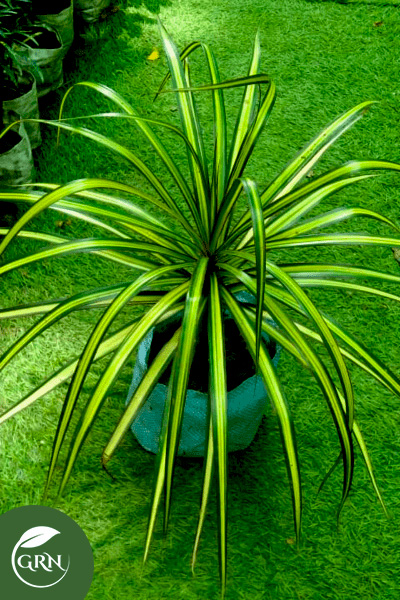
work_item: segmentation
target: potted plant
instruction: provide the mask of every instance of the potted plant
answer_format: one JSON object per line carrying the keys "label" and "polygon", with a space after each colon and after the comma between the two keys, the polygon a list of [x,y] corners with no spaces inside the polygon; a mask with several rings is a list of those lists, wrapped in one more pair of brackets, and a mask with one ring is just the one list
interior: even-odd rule
{"label": "potted plant", "polygon": [[72,44],[74,37],[73,12],[73,5],[71,0],[58,0],[50,5],[47,1],[41,0],[32,0],[32,5],[34,17],[37,22],[42,23],[56,31],[60,36],[63,48],[63,55],[65,56]]}
{"label": "potted plant", "polygon": [[[1,369],[42,332],[73,311],[104,308],[80,356],[64,366],[0,417],[0,424],[71,377],[54,441],[45,494],[50,490],[68,431],[72,433],[68,455],[64,464],[59,493],[64,491],[76,460],[111,387],[130,358],[154,326],[176,316],[179,320],[148,368],[127,407],[121,407],[121,417],[102,455],[105,467],[167,367],[172,363],[157,455],[155,481],[144,555],[147,559],[163,491],[165,528],[168,524],[175,459],[178,450],[186,396],[197,338],[202,322],[207,330],[208,388],[207,445],[204,482],[193,556],[194,564],[214,473],[218,492],[220,575],[225,590],[227,557],[227,387],[224,313],[229,312],[265,385],[280,423],[293,501],[295,533],[299,537],[302,511],[300,472],[293,424],[282,386],[263,339],[263,331],[313,374],[329,407],[338,436],[338,448],[343,469],[343,487],[339,513],[348,496],[353,480],[354,444],[358,444],[378,498],[383,505],[366,446],[354,414],[354,393],[348,365],[353,363],[399,396],[400,380],[367,349],[318,308],[306,290],[310,286],[356,291],[400,301],[400,296],[374,287],[374,281],[400,283],[400,277],[365,267],[301,261],[288,262],[287,251],[310,246],[349,245],[400,246],[399,226],[370,208],[346,208],[305,218],[312,209],[337,192],[368,178],[376,170],[400,171],[400,164],[382,160],[354,161],[304,181],[305,177],[335,140],[366,113],[372,104],[365,101],[341,115],[310,142],[265,188],[243,174],[275,101],[275,88],[268,76],[259,72],[260,46],[257,36],[247,76],[221,81],[213,53],[206,44],[192,43],[179,54],[164,27],[160,27],[169,69],[160,91],[164,92],[169,78],[178,106],[182,128],[155,119],[141,118],[121,96],[105,86],[87,82],[78,83],[114,102],[120,112],[102,114],[98,118],[123,119],[136,125],[151,145],[176,185],[170,192],[152,167],[147,166],[133,151],[94,131],[62,120],[48,123],[62,130],[79,134],[122,157],[147,181],[147,189],[99,178],[84,178],[64,185],[42,184],[42,191],[15,193],[11,199],[25,201],[33,205],[5,235],[0,245],[1,256],[19,235],[49,243],[48,247],[0,265],[0,275],[49,257],[60,257],[72,252],[91,252],[134,269],[131,280],[91,289],[69,298],[2,311],[4,317],[44,314],[0,359]],[[99,236],[89,239],[67,239],[31,230],[28,226],[32,219],[48,208],[58,209],[99,227]],[[385,236],[343,232],[321,233],[319,229],[356,216],[375,219],[396,233]],[[207,93],[212,97],[214,113],[213,156],[208,160],[194,96]],[[228,145],[225,89],[242,87],[243,96],[232,139]],[[202,48],[210,76],[210,83],[196,87],[191,84],[188,55]],[[110,357],[84,407],[77,402],[92,364],[105,356]],[[187,150],[188,174],[161,142],[157,130],[167,130]],[[127,317],[121,329],[108,335],[109,328],[123,309],[130,307],[146,306],[144,314]],[[253,306],[236,294],[248,292],[256,299]],[[64,98],[60,112],[62,116],[70,88]],[[0,200],[10,200],[8,193],[0,193]],[[278,257],[281,249],[287,250],[283,261]],[[318,346],[326,350],[326,356],[318,353]]]}
{"label": "potted plant", "polygon": [[36,78],[38,95],[40,97],[61,86],[63,82],[62,60],[66,52],[60,34],[45,23],[36,23],[36,17],[32,0],[16,0],[16,3],[7,0],[7,4],[12,8],[5,8],[13,13],[18,25],[12,40],[12,47],[14,58],[22,69],[29,72]]}
{"label": "potted plant", "polygon": [[[7,125],[23,117],[36,119],[39,115],[35,79],[28,73],[24,73],[15,61],[15,55],[12,49],[12,43],[16,36],[23,33],[19,20],[18,6],[13,8],[6,5],[0,5],[0,132]],[[0,141],[0,178],[4,183],[19,184],[31,181],[33,165],[31,149],[31,143],[35,148],[40,142],[40,131],[38,123],[29,123],[26,128],[21,122],[15,128],[11,128]],[[27,131],[31,142],[28,140]]]}
{"label": "potted plant", "polygon": [[44,96],[50,92],[59,88],[63,83],[63,59],[65,52],[60,34],[56,31],[44,24],[33,24],[29,28],[29,35],[25,37],[20,36],[15,42],[13,46],[13,50],[21,67],[30,72],[36,77],[38,96],[39,98]]}
{"label": "potted plant", "polygon": [[[256,373],[254,363],[246,348],[245,342],[239,333],[234,321],[227,310],[224,319],[224,338],[226,350],[227,412],[227,426],[229,433],[227,447],[229,452],[246,449],[253,440],[266,410],[268,396],[261,377]],[[190,372],[184,410],[180,440],[177,452],[178,456],[195,457],[205,456],[207,447],[208,423],[208,342],[207,327],[204,321],[200,324],[193,361]],[[171,372],[171,364],[161,375],[157,384],[132,424],[131,429],[139,443],[150,452],[157,453],[165,404]],[[128,404],[146,376],[146,372],[158,354],[174,334],[183,314],[179,314],[152,329],[139,345],[131,382],[126,401]],[[278,364],[281,348],[263,331],[262,337],[274,367]],[[242,292],[236,295],[237,299],[245,304],[254,305],[254,296]]]}

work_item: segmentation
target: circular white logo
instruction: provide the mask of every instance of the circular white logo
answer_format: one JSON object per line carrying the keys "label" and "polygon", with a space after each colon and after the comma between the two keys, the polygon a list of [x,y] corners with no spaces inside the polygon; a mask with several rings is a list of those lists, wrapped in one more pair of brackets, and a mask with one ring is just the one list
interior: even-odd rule
{"label": "circular white logo", "polygon": [[54,586],[62,580],[68,572],[70,565],[70,556],[62,553],[58,547],[57,540],[54,540],[55,536],[60,536],[60,531],[48,526],[36,526],[25,531],[20,538],[13,549],[11,560],[13,570],[16,576],[26,585],[36,588],[46,588]]}
{"label": "circular white logo", "polygon": [[15,508],[0,515],[0,590],[1,598],[16,598],[20,600],[85,600],[93,579],[94,567],[93,553],[89,541],[81,527],[70,517],[61,511],[47,506],[32,505]]}

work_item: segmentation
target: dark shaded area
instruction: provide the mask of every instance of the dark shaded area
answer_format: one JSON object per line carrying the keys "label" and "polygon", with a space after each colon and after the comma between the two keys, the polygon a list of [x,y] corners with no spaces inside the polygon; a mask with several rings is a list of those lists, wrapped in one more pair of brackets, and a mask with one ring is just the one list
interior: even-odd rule
{"label": "dark shaded area", "polygon": [[[227,387],[228,391],[236,388],[244,381],[255,374],[255,367],[252,359],[233,319],[224,319],[224,333],[226,357]],[[209,367],[209,354],[207,326],[202,325],[197,342],[189,378],[188,388],[205,393],[208,393]],[[177,328],[177,323],[169,321],[156,327],[153,337],[148,360],[149,366],[163,346],[170,340]],[[171,372],[171,363],[158,382],[168,385]],[[275,356],[276,348],[275,342],[270,341],[267,347],[271,357]]]}
{"label": "dark shaded area", "polygon": [[56,34],[43,27],[35,27],[31,29],[33,34],[32,39],[26,40],[26,44],[32,48],[50,49],[61,48],[61,44]]}
{"label": "dark shaded area", "polygon": [[21,140],[21,136],[16,132],[12,130],[11,130],[7,132],[7,134],[0,139],[0,153],[4,153],[8,151],[14,146]]}
{"label": "dark shaded area", "polygon": [[16,89],[11,86],[2,90],[2,99],[3,101],[17,98],[29,92],[32,87],[32,81],[30,80],[24,81],[21,77],[21,82],[18,83],[18,88]]}
{"label": "dark shaded area", "polygon": [[[139,14],[128,14],[118,6],[113,6],[103,13],[101,20],[97,23],[89,26],[83,23],[77,24],[77,29],[73,45],[64,60],[64,73],[66,83],[71,84],[79,79],[92,77],[93,66],[104,52],[104,47],[111,44],[116,52],[124,51],[124,42],[120,41],[121,36],[124,31],[128,32],[130,38],[140,37],[142,30],[141,25],[148,22],[152,22],[154,20]],[[105,21],[107,24],[107,32],[100,34],[99,29]],[[98,32],[97,36],[94,34]]]}
{"label": "dark shaded area", "polygon": [[382,7],[400,8],[400,4],[396,4],[371,0],[372,1],[364,0],[349,1],[347,0],[306,0],[307,2],[320,3],[327,2],[331,2],[339,4],[351,6],[362,5]]}
{"label": "dark shaded area", "polygon": [[[142,31],[141,25],[145,23],[152,23],[156,19],[150,18],[138,13],[127,13],[124,9],[128,8],[139,9],[146,9],[156,15],[160,12],[161,7],[171,5],[171,0],[123,0],[112,4],[101,14],[99,23],[88,25],[79,21],[75,23],[76,29],[75,41],[70,51],[64,61],[64,65],[65,71],[73,71],[80,68],[80,75],[82,75],[84,70],[80,61],[84,56],[84,61],[88,68],[88,74],[90,74],[90,68],[95,60],[98,60],[99,52],[106,41],[114,41],[115,45],[118,45],[118,39],[124,30],[128,32],[131,38],[138,37],[141,35]],[[89,41],[85,37],[85,33],[91,27],[92,31],[101,26],[102,22],[107,22],[107,33]]]}
{"label": "dark shaded area", "polygon": [[57,14],[70,6],[72,0],[54,0],[50,3],[46,0],[32,0],[32,7],[35,14],[39,14],[43,15],[50,14]]}
{"label": "dark shaded area", "polygon": [[[9,202],[1,201],[0,204],[0,227],[9,227],[13,225],[18,219],[20,214],[20,210],[18,204]],[[13,144],[14,143],[10,143],[10,145],[5,151],[0,145],[0,154],[12,148]]]}

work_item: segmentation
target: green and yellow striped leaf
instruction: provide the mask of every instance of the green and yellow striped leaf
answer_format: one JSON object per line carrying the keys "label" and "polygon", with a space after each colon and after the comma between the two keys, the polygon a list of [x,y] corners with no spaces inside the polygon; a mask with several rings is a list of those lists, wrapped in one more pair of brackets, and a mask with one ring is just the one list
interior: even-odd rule
{"label": "green and yellow striped leaf", "polygon": [[167,401],[171,405],[167,436],[165,492],[165,512],[164,527],[167,528],[170,506],[173,474],[175,459],[178,448],[188,381],[191,364],[193,357],[200,316],[200,308],[203,298],[203,289],[209,261],[207,257],[201,257],[192,276],[187,294],[182,322],[182,331],[179,344],[173,364],[170,383],[168,388]]}
{"label": "green and yellow striped leaf", "polygon": [[110,387],[131,354],[148,332],[163,315],[174,308],[174,306],[187,291],[189,284],[185,282],[169,292],[161,299],[142,317],[133,331],[128,334],[115,353],[100,378],[79,422],[71,443],[59,490],[59,496],[63,493],[80,449],[88,434]]}
{"label": "green and yellow striped leaf", "polygon": [[[134,296],[161,276],[172,271],[174,267],[166,266],[143,274],[132,283],[124,287],[118,295],[112,302],[99,320],[92,332],[80,357],[66,396],[63,407],[54,441],[46,486],[45,494],[46,494],[56,466],[60,450],[66,434],[81,390],[87,375],[91,367],[95,355],[103,338],[111,324],[125,306]],[[186,265],[182,264],[182,268]]]}
{"label": "green and yellow striped leaf", "polygon": [[[228,407],[225,356],[225,347],[223,331],[223,321],[218,280],[216,274],[212,274],[210,281],[210,299],[208,327],[210,378],[209,388],[214,442],[213,446],[215,456],[218,485],[218,506],[217,510],[219,525],[219,547],[220,573],[223,595],[226,586],[227,540],[227,461],[228,457],[227,442],[227,413]],[[256,350],[256,362],[258,362],[259,346]]]}
{"label": "green and yellow striped leaf", "polygon": [[[265,385],[270,398],[277,412],[281,428],[283,443],[286,452],[289,479],[292,491],[294,517],[296,537],[299,539],[301,524],[301,518],[302,506],[300,472],[294,429],[287,403],[285,399],[278,377],[276,375],[273,365],[264,347],[263,343],[260,345],[259,368]],[[221,294],[233,317],[243,337],[254,360],[256,357],[256,342],[254,329],[251,325],[241,308],[234,298],[226,289],[222,288]]]}
{"label": "green and yellow striped leaf", "polygon": [[169,364],[178,345],[181,330],[179,328],[170,340],[165,344],[149,367],[140,383],[134,393],[111,436],[102,454],[102,465],[106,466],[141,408],[153,390],[159,379]]}

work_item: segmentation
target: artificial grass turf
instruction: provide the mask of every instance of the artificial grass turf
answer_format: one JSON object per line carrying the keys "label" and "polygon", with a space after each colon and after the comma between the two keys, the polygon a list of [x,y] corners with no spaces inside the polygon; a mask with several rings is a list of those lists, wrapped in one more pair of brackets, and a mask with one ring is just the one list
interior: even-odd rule
{"label": "artificial grass turf", "polygon": [[[339,468],[317,497],[318,485],[339,451],[335,430],[318,389],[291,359],[283,355],[279,369],[296,425],[304,488],[303,537],[298,551],[292,542],[291,505],[276,416],[268,414],[251,448],[230,456],[229,599],[316,599],[347,600],[356,596],[368,600],[397,599],[400,589],[400,538],[396,524],[400,514],[398,469],[399,465],[400,414],[398,400],[353,368],[357,413],[392,520],[387,521],[380,509],[358,454],[353,489],[343,513],[340,531],[336,531],[335,510],[340,498],[341,484]],[[180,47],[197,38],[211,43],[225,77],[246,73],[255,30],[260,27],[264,68],[277,83],[278,96],[274,111],[247,172],[262,185],[277,173],[294,153],[333,118],[357,102],[367,99],[381,100],[366,117],[332,147],[316,172],[356,158],[385,158],[399,161],[398,115],[400,94],[398,88],[399,8],[385,5],[294,0],[279,1],[173,0],[162,8],[160,16]],[[164,543],[158,532],[146,567],[141,571],[141,557],[151,491],[154,458],[141,449],[129,435],[110,466],[115,482],[99,469],[100,452],[120,412],[129,379],[128,369],[124,380],[116,385],[78,463],[64,498],[56,505],[82,525],[94,547],[96,572],[88,599],[215,598],[218,590],[215,506],[211,502],[194,579],[188,570],[202,476],[200,461],[182,459],[177,467],[170,535]],[[112,21],[89,30],[83,56],[77,59],[68,81],[88,78],[109,85],[128,98],[142,114],[176,121],[173,98],[167,94],[153,106],[152,97],[165,72],[165,60],[150,62],[146,57],[161,44],[150,10],[160,10],[158,3],[116,14]],[[38,503],[64,387],[3,427],[0,438],[2,457],[2,512],[17,505]],[[100,260],[70,257],[6,276],[2,281],[1,306],[59,296],[106,282],[126,280],[128,271]],[[384,300],[351,293],[309,291],[323,309],[347,327],[400,374],[399,307]],[[88,312],[73,316],[41,338],[2,374],[3,403],[8,405],[82,347],[95,316]],[[55,132],[50,130],[38,154],[38,180],[62,182],[85,176],[103,176],[137,183],[135,174],[95,146],[74,136],[64,136],[59,150],[54,149]],[[399,222],[398,181],[387,174],[328,200],[323,209],[346,205],[359,205],[378,210]],[[302,249],[294,257],[361,264],[399,273],[389,248]],[[149,161],[155,160],[134,129],[113,122],[95,125],[137,149]],[[105,104],[82,89],[66,105],[68,116],[105,110]],[[3,345],[8,345],[25,328],[26,322],[1,323]],[[37,227],[58,233],[60,216],[50,212],[37,220]],[[91,233],[74,221],[63,229],[75,237]],[[384,230],[372,222],[356,221],[350,227],[372,232]],[[226,96],[237,109],[241,93],[228,92]],[[201,78],[206,76],[196,57],[192,58]],[[205,128],[210,123],[205,102]],[[288,251],[283,258],[293,260],[294,253]],[[101,364],[88,383],[89,391]],[[22,249],[11,248],[9,255]]]}

